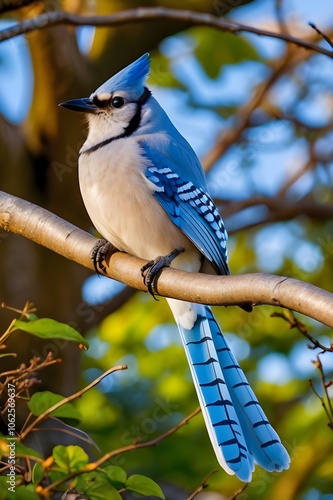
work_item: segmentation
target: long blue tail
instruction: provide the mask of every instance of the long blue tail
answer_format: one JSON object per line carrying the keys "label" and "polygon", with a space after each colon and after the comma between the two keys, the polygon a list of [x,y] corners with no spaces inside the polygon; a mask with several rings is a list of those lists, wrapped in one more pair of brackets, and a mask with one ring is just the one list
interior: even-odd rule
{"label": "long blue tail", "polygon": [[183,324],[188,322],[181,319],[170,302],[176,319],[189,363],[207,429],[219,463],[230,474],[236,474],[240,480],[247,482],[251,481],[254,464],[257,463],[268,471],[279,471],[289,468],[290,458],[279,437],[268,421],[262,409],[243,372],[227,344],[226,340],[217,323],[209,307],[196,304],[190,304],[194,314],[191,329],[184,328]]}

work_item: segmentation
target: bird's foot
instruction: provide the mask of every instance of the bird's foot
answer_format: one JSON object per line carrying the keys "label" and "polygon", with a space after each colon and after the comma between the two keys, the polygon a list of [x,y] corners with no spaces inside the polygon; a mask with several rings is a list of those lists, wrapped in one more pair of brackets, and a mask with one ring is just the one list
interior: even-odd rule
{"label": "bird's foot", "polygon": [[91,258],[93,262],[94,267],[97,274],[100,274],[100,271],[106,272],[106,266],[102,263],[106,261],[106,256],[110,253],[114,253],[117,249],[108,241],[104,239],[99,239],[94,246],[91,253]]}
{"label": "bird's foot", "polygon": [[148,291],[153,297],[156,301],[155,294],[154,283],[158,273],[164,267],[169,267],[173,260],[180,254],[185,251],[182,247],[174,250],[165,256],[159,256],[152,260],[148,262],[141,269],[141,276],[142,274],[144,284],[147,286]]}

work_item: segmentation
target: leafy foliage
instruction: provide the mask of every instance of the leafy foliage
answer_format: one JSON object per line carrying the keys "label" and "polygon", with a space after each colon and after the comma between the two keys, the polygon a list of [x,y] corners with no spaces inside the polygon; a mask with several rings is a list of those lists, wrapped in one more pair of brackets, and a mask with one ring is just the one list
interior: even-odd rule
{"label": "leafy foliage", "polygon": [[[0,378],[5,382],[1,384],[1,392],[6,396],[3,411],[8,427],[8,435],[0,434],[0,457],[2,461],[0,469],[0,495],[2,499],[7,500],[13,497],[24,500],[37,500],[41,498],[52,498],[56,492],[63,492],[69,489],[85,494],[91,500],[107,499],[122,500],[121,492],[128,490],[140,495],[164,499],[164,495],[158,484],[148,477],[138,474],[128,475],[122,467],[114,465],[107,465],[108,454],[94,462],[83,447],[90,441],[84,433],[78,434],[74,427],[57,428],[67,434],[68,431],[82,441],[82,446],[59,444],[53,447],[51,454],[44,457],[47,444],[41,454],[32,447],[25,446],[24,442],[32,431],[39,432],[38,424],[50,417],[55,417],[76,424],[80,422],[80,413],[67,398],[49,391],[36,392],[31,396],[22,380],[26,371],[25,364],[13,371],[9,377],[7,373],[0,373]],[[65,329],[62,324],[52,320],[32,319],[32,324],[21,320],[13,320],[11,324],[1,339],[7,339],[17,328],[30,333],[38,332],[38,336],[45,338],[52,338],[50,331],[54,332],[56,338],[77,342],[81,337],[73,328]],[[17,405],[24,395],[25,403],[31,412],[21,430],[16,429],[15,411]],[[29,364],[36,370],[52,364],[52,356],[48,356],[43,364],[33,363]],[[21,313],[21,317],[32,318],[30,303]],[[27,479],[27,470],[32,470],[31,479]],[[57,427],[56,420],[52,420],[52,426]],[[36,416],[35,420],[31,423],[31,416]],[[3,348],[7,347],[2,343]]]}
{"label": "leafy foliage", "polygon": [[38,319],[32,318],[34,319],[30,319],[30,317],[28,322],[20,320],[16,320],[13,325],[13,329],[19,329],[26,332],[44,339],[60,339],[75,342],[82,344],[88,349],[89,346],[85,339],[73,328],[70,325],[58,322],[52,319],[46,318]]}
{"label": "leafy foliage", "polygon": [[213,31],[208,28],[199,27],[201,28],[192,28],[187,31],[187,36],[193,37],[195,43],[195,47],[193,52],[207,75],[212,79],[216,79],[225,66],[231,64],[238,64],[245,61],[262,61],[262,57],[260,57],[257,51],[251,43],[247,42],[245,38],[236,37],[232,34]]}
{"label": "leafy foliage", "polygon": [[[32,395],[31,399],[29,400],[27,404],[33,415],[38,416],[42,415],[46,411],[61,401],[65,399],[63,396],[53,393],[49,391],[44,391],[42,392],[38,392]],[[64,403],[56,409],[50,413],[51,416],[60,418],[73,420],[80,421],[80,414],[74,406],[70,403]]]}

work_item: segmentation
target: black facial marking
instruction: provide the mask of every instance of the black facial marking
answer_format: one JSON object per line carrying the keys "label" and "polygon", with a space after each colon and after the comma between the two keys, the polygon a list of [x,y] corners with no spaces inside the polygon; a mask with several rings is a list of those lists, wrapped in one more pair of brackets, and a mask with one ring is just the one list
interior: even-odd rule
{"label": "black facial marking", "polygon": [[[115,140],[122,138],[127,137],[133,134],[138,128],[140,126],[141,118],[142,107],[147,101],[151,95],[151,92],[146,86],[143,93],[140,97],[136,103],[136,111],[134,115],[127,126],[122,133],[117,136],[109,138],[105,140],[98,143],[84,151],[80,154],[89,154],[94,152]],[[94,96],[93,101],[96,106],[101,107],[106,107],[110,102],[110,100],[102,101],[97,98],[97,96]],[[119,95],[117,99],[120,99]],[[115,99],[116,97],[112,98]],[[102,103],[102,105],[99,104]]]}
{"label": "black facial marking", "polygon": [[91,101],[99,108],[103,109],[107,107],[109,105],[110,101],[109,99],[104,100],[100,100],[96,94]]}

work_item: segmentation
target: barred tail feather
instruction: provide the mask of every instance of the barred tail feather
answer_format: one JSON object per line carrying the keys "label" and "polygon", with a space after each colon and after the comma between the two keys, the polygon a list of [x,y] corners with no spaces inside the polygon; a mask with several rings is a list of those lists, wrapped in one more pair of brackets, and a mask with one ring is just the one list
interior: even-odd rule
{"label": "barred tail feather", "polygon": [[259,465],[269,471],[280,471],[289,468],[290,459],[286,450],[282,444],[278,435],[269,422],[245,376],[236,359],[228,345],[225,338],[218,325],[209,307],[199,306],[204,308],[210,325],[213,340],[217,351],[219,362],[222,368],[226,383],[229,389],[233,403],[241,425],[248,448],[254,459]]}
{"label": "barred tail feather", "polygon": [[174,313],[185,349],[200,404],[208,432],[219,463],[230,474],[236,474],[242,481],[250,482],[255,462],[269,471],[280,471],[289,467],[289,457],[278,436],[269,423],[243,372],[239,366],[228,345],[209,307],[196,304],[192,304],[190,309],[193,314],[193,320],[183,315],[179,314],[179,301],[168,300]]}

